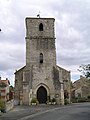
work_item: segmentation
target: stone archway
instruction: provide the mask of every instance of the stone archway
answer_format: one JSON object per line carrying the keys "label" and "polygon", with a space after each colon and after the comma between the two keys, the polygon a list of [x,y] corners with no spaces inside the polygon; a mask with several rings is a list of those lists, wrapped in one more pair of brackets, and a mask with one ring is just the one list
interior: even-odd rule
{"label": "stone archway", "polygon": [[37,100],[38,100],[40,104],[46,103],[47,101],[47,91],[45,87],[41,86],[40,86],[37,91]]}

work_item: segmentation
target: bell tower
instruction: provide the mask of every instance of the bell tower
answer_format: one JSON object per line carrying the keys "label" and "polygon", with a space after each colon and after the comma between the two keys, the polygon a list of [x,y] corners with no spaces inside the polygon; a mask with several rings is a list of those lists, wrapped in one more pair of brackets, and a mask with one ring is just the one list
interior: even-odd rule
{"label": "bell tower", "polygon": [[55,42],[54,26],[54,23],[55,19],[53,18],[32,18],[28,17],[30,18],[26,18],[26,65],[27,69],[29,66],[29,68],[33,65],[48,65],[55,66],[56,64],[56,57]]}
{"label": "bell tower", "polygon": [[[25,81],[27,81],[29,94],[29,104],[34,96],[39,102],[40,103],[47,103],[45,102],[49,100],[49,98],[53,96],[55,96],[55,90],[53,82],[53,68],[56,67],[56,55],[55,42],[54,27],[54,23],[55,19],[53,18],[34,18],[28,17],[30,18],[26,18],[26,70],[24,75],[25,77]],[[49,97],[47,96],[51,96]],[[25,94],[26,96],[26,93]]]}

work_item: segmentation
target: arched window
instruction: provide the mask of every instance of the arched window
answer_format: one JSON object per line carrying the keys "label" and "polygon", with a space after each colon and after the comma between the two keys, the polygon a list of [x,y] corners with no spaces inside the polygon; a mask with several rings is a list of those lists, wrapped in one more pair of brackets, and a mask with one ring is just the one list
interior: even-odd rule
{"label": "arched window", "polygon": [[39,25],[39,31],[43,31],[43,24],[41,22]]}
{"label": "arched window", "polygon": [[43,55],[44,54],[40,53],[40,63],[43,63]]}

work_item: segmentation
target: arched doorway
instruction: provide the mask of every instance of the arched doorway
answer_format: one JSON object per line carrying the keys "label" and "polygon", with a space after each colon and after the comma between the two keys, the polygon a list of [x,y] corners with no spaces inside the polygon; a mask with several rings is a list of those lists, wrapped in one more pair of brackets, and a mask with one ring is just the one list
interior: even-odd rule
{"label": "arched doorway", "polygon": [[38,88],[37,93],[37,100],[38,100],[40,104],[48,102],[47,101],[47,90],[42,86]]}

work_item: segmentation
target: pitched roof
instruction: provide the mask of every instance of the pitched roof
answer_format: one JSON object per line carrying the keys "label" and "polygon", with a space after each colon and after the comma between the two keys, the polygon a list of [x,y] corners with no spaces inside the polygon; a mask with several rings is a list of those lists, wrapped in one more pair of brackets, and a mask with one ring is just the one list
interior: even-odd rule
{"label": "pitched roof", "polygon": [[59,69],[63,70],[70,73],[70,71],[66,70],[67,69],[60,67],[62,66],[56,65]]}
{"label": "pitched roof", "polygon": [[14,74],[16,74],[18,72],[23,70],[26,66],[23,66],[23,67],[17,70],[16,70]]}
{"label": "pitched roof", "polygon": [[10,85],[10,81],[8,80],[2,80],[0,81],[6,84],[6,85]]}

